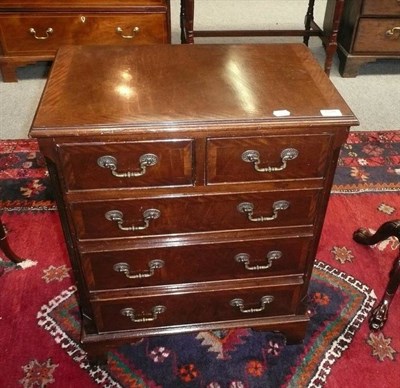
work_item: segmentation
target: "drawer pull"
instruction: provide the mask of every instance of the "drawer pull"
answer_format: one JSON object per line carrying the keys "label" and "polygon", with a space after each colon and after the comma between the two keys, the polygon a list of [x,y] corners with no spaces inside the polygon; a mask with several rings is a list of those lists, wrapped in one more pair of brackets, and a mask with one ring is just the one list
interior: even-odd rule
{"label": "drawer pull", "polygon": [[46,32],[45,30],[46,35],[44,36],[37,36],[36,34],[36,30],[34,28],[30,28],[29,30],[30,34],[34,36],[35,39],[39,40],[43,40],[48,39],[50,35],[54,32],[53,28],[49,27],[51,28],[47,28]]}
{"label": "drawer pull", "polygon": [[99,157],[97,160],[97,165],[103,168],[107,168],[111,170],[113,176],[120,178],[127,178],[143,176],[146,172],[146,168],[155,165],[158,161],[158,156],[149,153],[141,155],[139,159],[139,163],[140,171],[133,172],[129,172],[121,173],[116,171],[118,162],[116,158],[112,156],[107,155]]}
{"label": "drawer pull", "polygon": [[267,264],[265,265],[250,265],[250,257],[251,256],[246,253],[241,253],[235,256],[235,260],[239,263],[243,263],[246,270],[253,271],[266,270],[272,267],[272,261],[275,260],[279,259],[283,256],[281,251],[269,251],[266,258],[267,260]]}
{"label": "drawer pull", "polygon": [[126,277],[130,279],[139,279],[152,277],[155,273],[155,270],[158,269],[162,268],[164,265],[164,261],[156,259],[157,260],[151,260],[148,264],[149,269],[141,272],[131,273],[130,272],[130,267],[128,263],[118,263],[113,266],[113,270],[116,272],[125,274]]}
{"label": "drawer pull", "polygon": [[148,228],[150,224],[150,220],[153,220],[159,218],[161,213],[158,209],[148,209],[143,212],[144,225],[138,226],[133,225],[128,227],[122,225],[124,221],[122,212],[118,210],[112,210],[105,213],[105,218],[110,221],[116,222],[120,230],[125,231],[138,231],[143,230]]}
{"label": "drawer pull", "polygon": [[285,210],[289,208],[290,204],[288,201],[284,200],[280,200],[273,203],[272,210],[273,208],[273,215],[271,216],[263,216],[253,217],[254,204],[247,202],[240,203],[237,207],[237,209],[239,212],[247,214],[248,221],[249,220],[253,222],[259,222],[270,221],[275,220],[278,216],[278,212],[282,210]]}
{"label": "drawer pull", "polygon": [[132,28],[132,35],[124,35],[123,33],[123,29],[120,27],[116,27],[116,32],[124,39],[131,39],[135,38],[140,29],[136,26],[137,27]]}
{"label": "drawer pull", "polygon": [[400,27],[394,27],[394,28],[387,30],[385,34],[387,37],[391,37],[395,35],[396,31],[398,33],[396,37],[394,38],[396,39],[400,38]]}
{"label": "drawer pull", "polygon": [[295,159],[299,153],[297,149],[291,148],[287,148],[282,151],[280,155],[281,156],[282,164],[280,167],[262,167],[264,168],[259,167],[260,162],[260,155],[258,151],[254,150],[248,150],[242,153],[242,160],[246,162],[254,164],[254,169],[259,172],[273,172],[280,171],[284,170],[287,166],[287,161]]}
{"label": "drawer pull", "polygon": [[166,311],[166,307],[162,305],[153,306],[151,314],[149,314],[141,313],[144,315],[136,317],[135,309],[131,308],[125,308],[120,311],[121,315],[128,317],[132,322],[137,323],[153,322],[154,321],[158,318],[158,315],[163,313]]}
{"label": "drawer pull", "polygon": [[237,298],[231,300],[230,302],[230,306],[239,308],[240,312],[245,314],[252,313],[257,313],[261,312],[265,310],[267,305],[273,302],[274,298],[274,297],[270,295],[265,295],[267,296],[263,296],[260,300],[260,304],[261,306],[257,308],[245,308],[243,299]]}

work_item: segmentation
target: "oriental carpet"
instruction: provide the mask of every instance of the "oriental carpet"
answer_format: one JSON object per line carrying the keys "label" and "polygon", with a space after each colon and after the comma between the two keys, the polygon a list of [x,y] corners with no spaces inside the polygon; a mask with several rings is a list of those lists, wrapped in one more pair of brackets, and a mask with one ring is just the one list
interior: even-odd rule
{"label": "oriental carpet", "polygon": [[0,141],[0,207],[2,220],[7,226],[9,243],[15,252],[26,259],[22,265],[14,266],[0,253],[2,275],[0,279],[0,343],[2,354],[0,364],[0,387],[127,387],[198,388],[319,387],[363,386],[368,387],[392,387],[399,383],[399,369],[400,336],[397,317],[400,313],[400,294],[393,301],[388,322],[382,332],[369,332],[367,316],[376,300],[381,297],[388,278],[388,274],[400,244],[394,237],[371,247],[361,246],[352,241],[352,233],[362,225],[373,229],[390,219],[400,219],[400,131],[392,132],[352,132],[342,149],[307,300],[311,322],[303,345],[287,345],[280,334],[259,332],[243,329],[144,338],[135,344],[123,346],[109,353],[108,367],[99,367],[88,363],[79,343],[80,321],[75,289],[44,160],[34,140]]}

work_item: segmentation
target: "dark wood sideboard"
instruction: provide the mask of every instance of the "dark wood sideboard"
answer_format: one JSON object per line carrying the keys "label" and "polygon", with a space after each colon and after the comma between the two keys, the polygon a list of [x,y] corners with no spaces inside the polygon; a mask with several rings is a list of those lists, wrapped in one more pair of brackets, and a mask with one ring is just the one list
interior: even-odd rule
{"label": "dark wood sideboard", "polygon": [[169,45],[64,47],[59,50],[29,135],[36,138],[46,159],[56,194],[65,237],[78,287],[83,323],[82,344],[92,359],[99,359],[111,347],[146,336],[238,327],[281,331],[289,341],[302,341],[307,325],[307,292],[339,152],[351,126],[359,123],[304,44],[255,45]]}
{"label": "dark wood sideboard", "polygon": [[[382,59],[395,59],[400,60],[400,0],[353,0],[346,1],[342,17],[338,37],[338,54],[340,62],[339,68],[340,74],[344,77],[353,77],[357,76],[360,66],[366,63]],[[327,1],[332,3],[336,0],[329,0]]]}
{"label": "dark wood sideboard", "polygon": [[16,71],[17,67],[40,61],[48,61],[53,59],[58,48],[63,45],[78,45],[97,44],[102,45],[115,44],[128,45],[137,44],[170,43],[171,38],[170,25],[170,13],[169,0],[130,0],[126,1],[116,0],[23,0],[15,1],[5,0],[0,2],[0,70],[4,81],[8,82],[17,81]]}

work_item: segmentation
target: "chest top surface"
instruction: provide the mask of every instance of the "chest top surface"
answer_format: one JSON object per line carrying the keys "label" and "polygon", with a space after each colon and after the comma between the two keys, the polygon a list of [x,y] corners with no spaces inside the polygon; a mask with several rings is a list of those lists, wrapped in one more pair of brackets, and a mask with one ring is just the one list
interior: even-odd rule
{"label": "chest top surface", "polygon": [[[97,130],[103,134],[118,130],[129,132],[150,125],[168,129],[182,127],[238,123],[253,125],[261,124],[275,126],[290,123],[294,125],[329,125],[333,124],[354,125],[358,122],[349,108],[307,48],[301,44],[283,44],[255,45],[157,45],[123,47],[115,46],[71,46],[60,48],[36,114],[31,131],[31,136],[42,137],[57,135],[66,136],[89,130]],[[289,116],[281,117],[282,111],[290,112]],[[328,111],[328,117],[320,111]]]}

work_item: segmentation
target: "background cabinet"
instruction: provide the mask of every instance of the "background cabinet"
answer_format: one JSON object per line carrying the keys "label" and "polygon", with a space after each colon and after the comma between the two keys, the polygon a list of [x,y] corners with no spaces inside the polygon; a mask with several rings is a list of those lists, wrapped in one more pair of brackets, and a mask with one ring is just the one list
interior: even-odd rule
{"label": "background cabinet", "polygon": [[354,0],[350,1],[346,1],[339,30],[338,41],[338,54],[340,62],[339,71],[343,77],[353,77],[358,74],[359,68],[362,64],[380,59],[393,58],[400,59],[400,0]]}
{"label": "background cabinet", "polygon": [[78,0],[71,1],[65,0],[51,1],[29,0],[14,2],[8,1],[0,3],[0,68],[4,81],[16,81],[16,67],[39,61],[45,61],[53,59],[58,48],[63,45],[96,45],[117,44],[126,45],[137,44],[170,43],[170,15],[169,0],[131,0],[123,2],[116,0],[96,0],[92,1]]}

